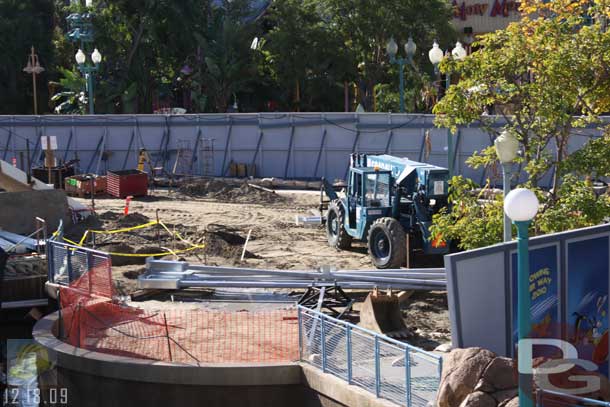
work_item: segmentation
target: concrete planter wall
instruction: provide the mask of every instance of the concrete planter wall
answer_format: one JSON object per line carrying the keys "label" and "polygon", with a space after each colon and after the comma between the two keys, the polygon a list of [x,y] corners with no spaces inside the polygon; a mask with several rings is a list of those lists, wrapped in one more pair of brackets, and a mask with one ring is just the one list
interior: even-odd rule
{"label": "concrete planter wall", "polygon": [[210,407],[247,406],[281,407],[289,405],[293,407],[376,406],[393,406],[388,402],[376,398],[372,395],[308,366],[302,366],[298,363],[284,364],[237,365],[211,365],[199,366],[181,365],[107,354],[77,348],[57,339],[58,313],[45,316],[36,324],[33,331],[34,340],[48,351],[50,360],[55,363],[54,375],[44,374],[44,379],[49,385],[68,389],[68,405],[83,406],[203,406]]}

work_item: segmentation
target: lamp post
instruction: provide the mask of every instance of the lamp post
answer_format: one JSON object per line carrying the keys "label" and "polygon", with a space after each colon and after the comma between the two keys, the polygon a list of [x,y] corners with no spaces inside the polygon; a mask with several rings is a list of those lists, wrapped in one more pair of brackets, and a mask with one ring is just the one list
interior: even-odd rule
{"label": "lamp post", "polygon": [[[494,142],[496,153],[501,163],[503,175],[503,191],[504,199],[506,199],[510,191],[511,183],[511,171],[513,162],[517,156],[519,143],[513,132],[505,130],[496,139]],[[503,241],[506,242],[512,240],[512,230],[509,217],[506,213],[504,213],[503,226]]]}
{"label": "lamp post", "polygon": [[38,116],[37,101],[37,94],[36,75],[42,73],[45,69],[40,65],[39,61],[38,56],[35,52],[35,49],[32,45],[31,49],[31,53],[28,57],[28,61],[26,67],[23,68],[23,71],[29,74],[32,74],[33,88],[33,104],[34,114]]}
{"label": "lamp post", "polygon": [[[67,18],[69,29],[67,36],[70,41],[75,43],[79,43],[79,49],[75,56],[79,71],[85,76],[89,102],[89,113],[94,115],[94,79],[93,75],[99,68],[99,64],[103,58],[96,47],[91,55],[92,65],[86,63],[86,57],[83,51],[87,49],[87,45],[92,44],[94,33],[92,20],[94,16],[88,12],[83,13],[72,13]],[[86,0],[86,7],[90,9],[93,5],[92,1]]]}
{"label": "lamp post", "polygon": [[[439,66],[443,59],[444,55],[437,41],[435,39],[432,49],[429,50],[429,61],[433,64],[435,73],[437,75],[439,83],[439,91],[440,89],[440,73]],[[454,169],[453,167],[454,155],[453,136],[450,129],[447,129],[447,136],[448,161],[449,179],[453,178]],[[458,40],[455,47],[451,52],[451,56],[456,60],[462,60],[467,56],[467,52]],[[446,74],[446,82],[445,86],[446,92],[449,88],[451,83],[451,77],[449,71]]]}
{"label": "lamp post", "polygon": [[94,114],[94,78],[93,74],[98,71],[100,62],[101,62],[102,58],[101,54],[96,47],[91,55],[91,60],[94,65],[86,64],[86,56],[82,50],[83,49],[79,49],[75,56],[75,59],[78,65],[78,68],[85,77],[86,81],[86,86],[88,94],[89,110],[89,114]]}
{"label": "lamp post", "polygon": [[392,37],[385,48],[390,58],[390,62],[398,64],[399,68],[399,86],[400,108],[400,113],[405,113],[404,83],[404,67],[405,63],[412,64],[413,62],[413,57],[416,51],[417,47],[410,35],[407,42],[404,46],[406,58],[400,57],[396,58],[398,51],[398,45]]}
{"label": "lamp post", "polygon": [[[508,194],[504,202],[504,211],[517,227],[518,267],[517,283],[518,299],[518,337],[520,342],[529,336],[531,325],[531,300],[529,290],[529,264],[528,241],[528,229],[532,219],[536,216],[539,205],[536,195],[530,190],[519,187]],[[519,398],[519,407],[532,407],[531,381],[523,372],[532,372],[532,356],[526,357],[526,350],[518,344]]]}

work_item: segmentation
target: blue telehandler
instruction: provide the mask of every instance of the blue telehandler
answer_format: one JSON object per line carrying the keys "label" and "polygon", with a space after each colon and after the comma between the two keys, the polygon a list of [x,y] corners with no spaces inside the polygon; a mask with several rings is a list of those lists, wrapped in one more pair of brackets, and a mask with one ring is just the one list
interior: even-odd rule
{"label": "blue telehandler", "polygon": [[421,250],[426,254],[448,254],[450,244],[439,237],[429,235],[432,216],[448,204],[448,187],[449,173],[447,169],[390,155],[371,155],[355,153],[350,156],[350,165],[345,196],[340,198],[327,180],[323,179],[322,187],[329,200],[325,218],[326,232],[329,245],[341,250],[349,248],[353,240],[366,241],[372,262],[378,268],[385,269],[398,268],[404,265],[411,256],[413,250]]}

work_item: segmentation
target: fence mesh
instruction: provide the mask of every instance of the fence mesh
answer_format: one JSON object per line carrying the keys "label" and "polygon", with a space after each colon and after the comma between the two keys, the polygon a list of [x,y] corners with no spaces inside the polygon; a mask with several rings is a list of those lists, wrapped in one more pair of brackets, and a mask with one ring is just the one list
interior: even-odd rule
{"label": "fence mesh", "polygon": [[[112,282],[110,259],[97,252],[62,244],[52,247],[54,275],[65,276],[70,283],[61,287],[60,298],[64,338],[70,344],[86,349],[116,355],[187,364],[216,363],[268,363],[294,361],[298,359],[298,326],[297,311],[293,308],[277,310],[250,312],[244,311],[229,312],[200,309],[182,309],[170,308],[155,312],[115,303],[115,290]],[[65,274],[58,273],[63,267]]]}
{"label": "fence mesh", "polygon": [[390,340],[385,337],[301,307],[299,310],[301,323],[301,359],[311,364],[372,393],[401,405],[412,407],[426,406],[435,399],[440,380],[440,364],[439,359],[407,344]]}

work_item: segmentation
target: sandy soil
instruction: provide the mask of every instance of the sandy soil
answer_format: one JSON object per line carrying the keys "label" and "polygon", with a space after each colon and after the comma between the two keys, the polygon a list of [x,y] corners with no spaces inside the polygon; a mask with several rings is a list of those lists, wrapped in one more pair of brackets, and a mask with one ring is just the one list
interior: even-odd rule
{"label": "sandy soil", "polygon": [[[157,210],[161,221],[171,229],[180,232],[185,239],[197,244],[206,242],[207,248],[183,254],[180,258],[190,262],[217,265],[239,265],[247,267],[273,268],[290,270],[309,269],[330,265],[340,269],[368,269],[372,267],[364,244],[355,243],[350,251],[338,251],[328,246],[323,227],[302,227],[295,224],[295,215],[312,216],[319,205],[319,191],[280,191],[276,194],[261,190],[234,191],[218,190],[211,194],[201,194],[197,189],[189,188],[181,192],[153,191],[149,197],[133,199],[130,206],[130,213],[144,215],[140,220],[155,219]],[[409,328],[415,333],[414,341],[428,348],[450,340],[447,306],[445,293],[422,293],[414,294],[405,311]],[[176,249],[185,247],[165,233],[161,242],[156,240],[156,229],[141,230],[126,237],[116,235],[118,240],[124,239],[132,251],[157,249],[161,246]],[[125,204],[123,200],[106,198],[95,200],[96,211],[101,218],[101,227],[108,228],[122,226],[118,223]],[[120,290],[125,294],[135,291],[135,278],[144,270],[142,257],[137,263],[113,267],[113,275]],[[250,229],[251,233],[245,260],[240,261],[243,245]],[[115,240],[107,241],[100,247],[104,251],[103,245],[116,244]],[[80,237],[82,230],[77,230],[72,237]],[[89,200],[83,198],[82,203],[90,204]]]}

